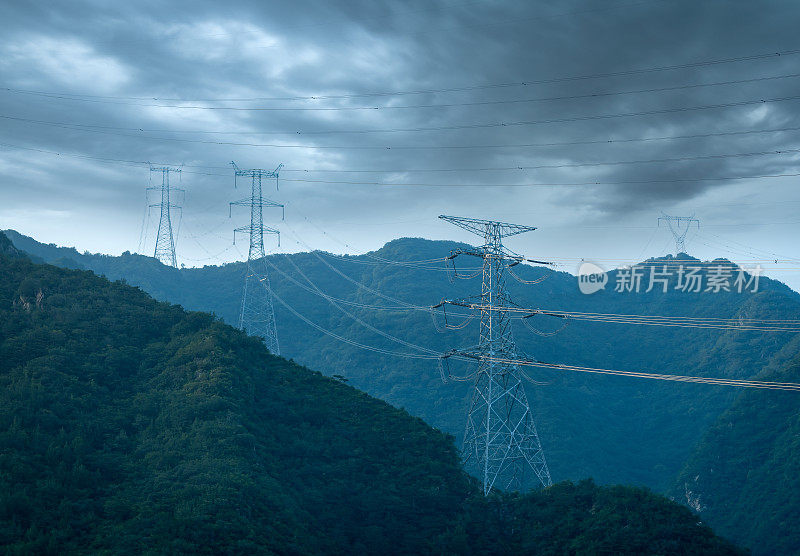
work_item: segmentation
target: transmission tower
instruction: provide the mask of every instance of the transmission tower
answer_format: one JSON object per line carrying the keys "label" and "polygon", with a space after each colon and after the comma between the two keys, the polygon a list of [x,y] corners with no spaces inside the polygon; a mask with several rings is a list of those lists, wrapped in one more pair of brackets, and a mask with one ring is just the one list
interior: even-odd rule
{"label": "transmission tower", "polygon": [[149,205],[149,208],[156,207],[160,207],[160,217],[154,253],[154,257],[167,266],[177,267],[175,248],[175,242],[172,229],[171,210],[176,209],[181,210],[180,206],[171,202],[170,197],[171,191],[184,191],[183,189],[171,188],[169,180],[170,172],[181,172],[181,168],[173,168],[165,166],[159,167],[150,166],[150,172],[161,172],[162,176],[162,185],[159,187],[148,187],[147,190],[160,190],[161,194],[161,199],[159,203]]}
{"label": "transmission tower", "polygon": [[685,238],[692,224],[696,224],[699,230],[699,219],[695,218],[694,215],[688,217],[672,216],[666,214],[662,212],[662,216],[658,218],[659,227],[661,222],[665,221],[674,238],[676,246],[676,255],[680,253],[685,253]]}
{"label": "transmission tower", "polygon": [[550,486],[552,482],[521,378],[521,371],[513,361],[520,359],[512,334],[511,322],[507,309],[511,304],[505,285],[505,269],[522,262],[523,258],[502,246],[502,238],[536,230],[532,227],[492,221],[441,215],[440,218],[483,238],[484,244],[479,247],[452,250],[449,258],[453,260],[460,255],[469,255],[482,259],[482,293],[466,300],[446,300],[441,303],[479,309],[480,329],[478,345],[465,349],[454,349],[444,354],[440,361],[449,367],[448,358],[477,361],[477,372],[463,379],[474,379],[471,404],[468,412],[463,451],[465,465],[476,472],[483,483],[484,494],[488,495],[495,487],[507,489],[521,487],[526,469],[532,469],[543,486]]}
{"label": "transmission tower", "polygon": [[280,246],[280,232],[276,229],[263,225],[263,206],[284,208],[284,205],[262,198],[262,180],[275,178],[277,187],[279,173],[282,163],[275,170],[253,169],[242,170],[232,161],[236,187],[236,177],[246,176],[251,178],[251,197],[230,203],[229,211],[234,205],[250,207],[251,216],[250,225],[234,229],[234,245],[237,231],[248,233],[250,238],[247,267],[243,289],[239,328],[263,339],[270,352],[276,355],[280,354],[271,288],[265,257],[264,242],[264,233],[276,234]]}

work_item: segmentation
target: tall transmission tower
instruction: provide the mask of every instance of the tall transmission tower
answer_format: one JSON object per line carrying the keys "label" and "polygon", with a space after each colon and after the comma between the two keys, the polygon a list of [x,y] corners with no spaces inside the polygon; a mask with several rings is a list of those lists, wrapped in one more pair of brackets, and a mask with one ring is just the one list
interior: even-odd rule
{"label": "tall transmission tower", "polygon": [[169,178],[171,172],[181,173],[181,169],[164,166],[160,167],[150,166],[150,172],[161,172],[162,178],[162,183],[160,187],[148,187],[147,190],[161,190],[161,199],[159,203],[149,205],[149,208],[160,207],[160,217],[154,252],[154,257],[167,266],[177,267],[175,248],[175,240],[172,227],[171,210],[175,209],[182,210],[180,206],[170,201],[170,191],[184,191],[183,189],[171,188]]}
{"label": "tall transmission tower", "polygon": [[449,258],[453,260],[460,255],[468,255],[482,259],[482,294],[463,300],[445,300],[439,305],[450,304],[473,308],[477,305],[480,315],[480,328],[478,344],[466,349],[454,349],[444,354],[440,361],[449,368],[448,358],[478,361],[475,374],[461,379],[474,379],[471,404],[468,412],[463,451],[465,466],[476,471],[482,481],[484,494],[488,495],[495,487],[507,489],[521,487],[526,469],[532,469],[543,486],[550,486],[552,481],[521,379],[521,371],[513,361],[520,359],[513,336],[508,308],[512,304],[505,286],[505,270],[526,260],[502,246],[502,238],[533,231],[537,228],[500,222],[442,215],[440,218],[483,238],[484,243],[479,247],[452,250]]}
{"label": "tall transmission tower", "polygon": [[249,233],[249,247],[247,267],[243,289],[239,328],[263,339],[270,352],[276,355],[280,354],[270,280],[265,259],[264,234],[276,234],[280,246],[280,231],[263,225],[263,207],[279,207],[283,210],[285,206],[262,197],[262,180],[275,178],[277,190],[279,173],[282,163],[275,170],[253,169],[242,170],[232,161],[236,187],[236,177],[246,176],[251,178],[251,197],[230,203],[229,211],[234,205],[250,207],[251,218],[249,226],[242,226],[234,230],[234,245],[237,232]]}
{"label": "tall transmission tower", "polygon": [[658,218],[659,227],[661,222],[665,221],[674,238],[676,246],[676,255],[682,253],[686,253],[685,242],[686,235],[693,224],[696,224],[699,230],[699,219],[695,218],[694,215],[686,217],[678,216],[671,216],[662,212],[662,216]]}

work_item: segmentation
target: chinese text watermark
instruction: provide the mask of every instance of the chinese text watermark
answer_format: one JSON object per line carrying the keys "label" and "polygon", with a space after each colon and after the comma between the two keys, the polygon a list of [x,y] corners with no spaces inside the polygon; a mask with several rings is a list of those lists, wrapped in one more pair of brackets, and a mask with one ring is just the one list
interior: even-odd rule
{"label": "chinese text watermark", "polygon": [[[633,293],[657,291],[666,293],[670,290],[692,293],[747,292],[757,293],[763,269],[760,265],[750,268],[737,267],[730,265],[713,265],[679,264],[647,264],[621,268],[616,271],[615,282],[613,291],[619,293]],[[579,266],[577,278],[580,291],[585,294],[591,294],[605,288],[609,280],[609,276],[602,267],[594,263],[584,262]]]}

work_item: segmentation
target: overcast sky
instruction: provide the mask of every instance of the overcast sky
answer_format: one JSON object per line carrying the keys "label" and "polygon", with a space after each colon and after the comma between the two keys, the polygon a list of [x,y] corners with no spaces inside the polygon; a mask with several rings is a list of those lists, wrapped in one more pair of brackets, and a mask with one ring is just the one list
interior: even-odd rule
{"label": "overcast sky", "polygon": [[608,265],[675,251],[670,233],[656,221],[660,213],[698,217],[701,226],[688,234],[687,251],[701,258],[727,257],[737,261],[776,260],[767,273],[800,289],[800,271],[800,266],[797,168],[800,126],[800,46],[797,2],[623,0],[540,2],[430,0],[409,2],[295,0],[291,2],[46,2],[3,2],[0,12],[0,228],[12,228],[40,240],[114,255],[126,250],[152,254],[159,209],[146,210],[145,188],[152,184],[147,162],[185,166],[172,184],[186,189],[182,215],[175,213],[178,261],[193,266],[243,258],[231,245],[232,228],[248,223],[246,209],[236,209],[229,220],[228,203],[247,194],[246,182],[233,187],[232,159],[241,167],[282,168],[280,190],[265,187],[268,197],[286,205],[285,223],[276,210],[265,210],[265,223],[282,231],[281,251],[318,249],[357,253],[377,248],[393,238],[408,236],[469,241],[469,234],[436,219],[442,213],[538,225],[539,231],[509,241],[511,248],[531,256],[559,258],[570,272],[581,257]]}

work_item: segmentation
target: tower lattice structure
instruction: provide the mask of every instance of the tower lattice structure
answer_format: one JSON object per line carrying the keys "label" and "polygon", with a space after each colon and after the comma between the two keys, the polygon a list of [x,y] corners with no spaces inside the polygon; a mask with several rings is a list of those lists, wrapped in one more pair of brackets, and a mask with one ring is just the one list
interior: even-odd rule
{"label": "tower lattice structure", "polygon": [[262,194],[262,180],[275,178],[277,184],[281,164],[275,170],[255,169],[240,169],[232,162],[236,177],[244,176],[251,178],[251,197],[230,203],[230,207],[237,206],[245,206],[250,208],[250,225],[234,229],[234,244],[237,232],[247,233],[249,237],[249,246],[247,266],[243,289],[239,324],[239,328],[246,331],[251,335],[261,337],[272,354],[280,355],[280,351],[273,302],[271,285],[267,266],[264,245],[264,233],[277,235],[279,244],[280,231],[263,225],[263,210],[264,206],[284,209],[284,205],[264,198]]}
{"label": "tower lattice structure", "polygon": [[171,201],[171,192],[178,191],[183,192],[183,189],[171,188],[169,179],[171,171],[180,173],[181,169],[164,166],[160,167],[150,166],[150,172],[160,172],[162,176],[162,183],[160,187],[147,187],[148,190],[160,191],[161,195],[160,203],[152,204],[148,207],[160,207],[160,217],[154,252],[154,257],[167,266],[177,267],[175,240],[173,233],[171,213],[173,209],[181,210],[180,206]]}
{"label": "tower lattice structure", "polygon": [[676,246],[676,255],[682,253],[686,253],[685,239],[692,224],[696,224],[699,229],[699,219],[695,218],[694,215],[686,217],[680,216],[671,216],[662,212],[662,216],[658,218],[659,226],[662,221],[666,222],[669,229],[673,235]]}
{"label": "tower lattice structure", "polygon": [[505,271],[524,259],[502,245],[502,238],[536,230],[532,227],[500,222],[442,215],[438,217],[483,238],[483,245],[468,249],[457,249],[450,252],[451,261],[462,254],[482,259],[482,294],[463,300],[448,300],[441,302],[479,310],[480,326],[478,344],[465,349],[453,349],[442,356],[441,361],[449,366],[448,359],[472,360],[477,363],[474,379],[470,406],[468,411],[463,451],[464,465],[476,474],[482,482],[484,494],[488,495],[494,488],[510,489],[522,487],[526,471],[532,470],[543,486],[550,486],[552,481],[521,378],[521,372],[516,363],[521,358],[514,341],[508,308],[512,305],[505,284]]}

